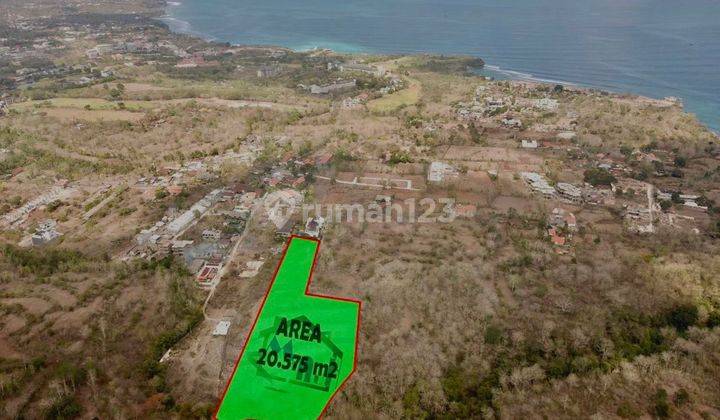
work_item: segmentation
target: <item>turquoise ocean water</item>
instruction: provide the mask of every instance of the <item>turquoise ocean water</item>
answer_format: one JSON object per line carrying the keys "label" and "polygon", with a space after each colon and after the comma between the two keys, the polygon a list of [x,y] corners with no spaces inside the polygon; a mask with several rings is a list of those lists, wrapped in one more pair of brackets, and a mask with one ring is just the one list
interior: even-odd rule
{"label": "turquoise ocean water", "polygon": [[210,39],[241,44],[259,44],[285,46],[298,50],[323,47],[342,52],[460,54],[477,56],[487,61],[486,71],[499,77],[565,82],[619,92],[628,92],[654,97],[676,96],[683,100],[686,110],[695,114],[714,131],[720,130],[720,0],[347,0],[343,1],[321,0],[179,0],[170,2],[164,20],[175,31],[195,34]]}

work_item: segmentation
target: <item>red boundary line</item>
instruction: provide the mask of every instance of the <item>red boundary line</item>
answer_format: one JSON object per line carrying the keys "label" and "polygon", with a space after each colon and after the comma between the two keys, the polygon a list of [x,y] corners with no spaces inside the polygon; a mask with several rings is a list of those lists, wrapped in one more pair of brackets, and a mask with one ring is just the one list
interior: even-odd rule
{"label": "red boundary line", "polygon": [[356,336],[354,357],[352,370],[339,386],[329,399],[318,418],[321,418],[326,412],[330,404],[339,391],[342,390],[346,383],[357,370],[357,366],[359,335],[361,320],[362,301],[356,299],[317,294],[310,293],[309,289],[317,263],[318,259],[321,241],[319,239],[297,235],[291,235],[285,244],[280,261],[275,269],[272,280],[267,289],[250,330],[245,339],[242,349],[235,362],[235,365],[224,389],[222,395],[217,404],[212,419],[217,420],[217,415],[244,353],[250,338],[251,337],[271,289],[275,282],[279,270],[283,263],[291,241],[295,238],[317,242],[318,245],[315,252],[304,295],[311,297],[316,297],[340,301],[350,302],[358,304],[358,319],[356,329]]}

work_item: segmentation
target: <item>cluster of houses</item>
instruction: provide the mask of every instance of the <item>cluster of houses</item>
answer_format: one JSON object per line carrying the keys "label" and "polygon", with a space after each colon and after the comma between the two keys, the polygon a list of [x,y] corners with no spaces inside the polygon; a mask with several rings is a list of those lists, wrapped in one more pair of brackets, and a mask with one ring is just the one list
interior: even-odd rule
{"label": "cluster of houses", "polygon": [[560,254],[564,254],[568,252],[567,246],[572,238],[572,236],[578,229],[576,216],[573,213],[561,208],[554,208],[548,217],[547,224],[548,225],[547,232],[548,236],[554,247],[555,251]]}
{"label": "cluster of houses", "polygon": [[[152,227],[142,230],[135,238],[137,245],[129,252],[128,257],[161,258],[171,254],[182,259],[191,272],[195,273],[198,285],[205,286],[212,284],[224,264],[234,242],[238,240],[247,222],[258,199],[258,194],[254,191],[246,192],[242,186],[213,190],[185,211],[173,218],[166,216]],[[198,237],[194,239],[180,239],[206,214],[216,207],[226,207],[228,210],[217,210],[212,213],[223,217],[223,229],[209,227],[202,229]]]}
{"label": "cluster of houses", "polygon": [[595,188],[587,184],[579,187],[570,183],[560,182],[552,186],[544,176],[535,172],[521,172],[520,176],[530,187],[533,192],[547,199],[560,199],[569,203],[578,204],[584,203],[595,204],[601,204],[606,202],[613,197],[611,189],[603,189]]}

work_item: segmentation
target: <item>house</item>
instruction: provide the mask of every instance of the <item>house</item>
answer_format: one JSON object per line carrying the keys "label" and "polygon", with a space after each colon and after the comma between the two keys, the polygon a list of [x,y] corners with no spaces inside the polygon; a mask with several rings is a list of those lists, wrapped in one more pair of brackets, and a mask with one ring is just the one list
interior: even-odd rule
{"label": "house", "polygon": [[574,231],[578,230],[577,229],[577,221],[575,215],[570,212],[566,215],[565,220],[565,224],[569,230]]}
{"label": "house", "polygon": [[320,216],[316,216],[309,219],[306,224],[305,229],[305,234],[312,237],[318,238],[321,236],[325,226],[325,219]]}
{"label": "house", "polygon": [[551,213],[548,217],[548,223],[551,227],[556,228],[566,228],[571,231],[577,231],[577,221],[575,216],[572,212],[568,212],[561,208],[554,208]]}
{"label": "house", "polygon": [[196,279],[201,285],[206,285],[210,283],[215,277],[219,273],[220,266],[208,263],[206,263],[200,271]]}
{"label": "house", "polygon": [[539,146],[539,142],[536,140],[521,140],[521,147],[527,149],[537,149]]}
{"label": "house", "polygon": [[429,168],[427,177],[428,181],[433,182],[443,182],[447,178],[454,177],[458,177],[458,171],[452,166],[442,162],[436,161],[431,163]]}
{"label": "house", "polygon": [[547,230],[551,240],[551,242],[556,246],[564,246],[566,243],[566,238],[561,235],[555,228],[551,228]]}

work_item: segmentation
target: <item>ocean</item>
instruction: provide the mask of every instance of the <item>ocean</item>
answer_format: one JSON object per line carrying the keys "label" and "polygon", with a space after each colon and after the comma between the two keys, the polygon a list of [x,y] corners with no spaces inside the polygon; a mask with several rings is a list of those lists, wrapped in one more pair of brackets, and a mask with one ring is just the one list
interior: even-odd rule
{"label": "ocean", "polygon": [[424,53],[473,55],[482,58],[487,63],[485,71],[492,76],[574,84],[617,92],[626,92],[658,98],[674,96],[682,99],[686,109],[715,131],[720,131],[720,0],[347,0],[343,1],[329,0],[180,0],[168,2],[167,16],[162,19],[175,31],[193,34],[209,39],[240,44],[276,45],[302,50],[318,47],[353,53]]}

